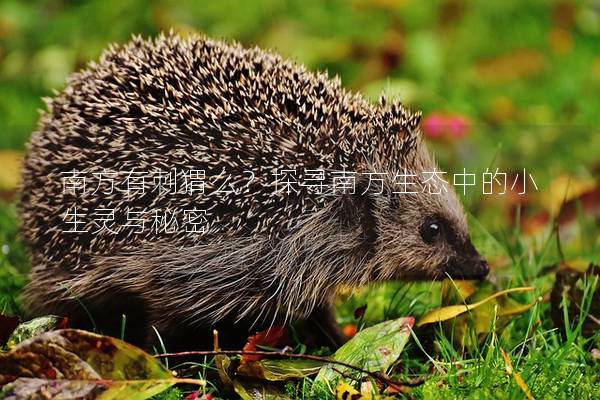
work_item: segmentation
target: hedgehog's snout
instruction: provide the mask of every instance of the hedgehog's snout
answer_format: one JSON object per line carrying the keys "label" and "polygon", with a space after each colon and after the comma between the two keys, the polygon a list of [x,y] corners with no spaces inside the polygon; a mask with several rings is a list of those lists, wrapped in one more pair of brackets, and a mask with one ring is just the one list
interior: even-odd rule
{"label": "hedgehog's snout", "polygon": [[442,266],[442,274],[454,279],[467,279],[482,280],[489,274],[489,266],[486,259],[480,255],[471,243],[469,239],[457,249],[457,253],[455,257]]}
{"label": "hedgehog's snout", "polygon": [[483,257],[480,256],[474,259],[467,259],[452,261],[444,265],[443,270],[443,275],[455,279],[478,280],[483,280],[489,272],[489,266],[487,262]]}
{"label": "hedgehog's snout", "polygon": [[471,266],[473,277],[473,279],[483,280],[488,274],[489,272],[489,266],[486,259],[482,256],[478,256],[473,262],[473,265]]}

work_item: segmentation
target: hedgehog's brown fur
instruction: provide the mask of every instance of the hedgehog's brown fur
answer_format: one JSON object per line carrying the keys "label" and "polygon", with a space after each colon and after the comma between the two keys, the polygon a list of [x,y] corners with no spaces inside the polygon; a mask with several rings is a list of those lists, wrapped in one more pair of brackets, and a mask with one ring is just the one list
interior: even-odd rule
{"label": "hedgehog's brown fur", "polygon": [[[151,40],[135,38],[127,45],[108,48],[99,61],[71,77],[64,91],[48,102],[48,108],[31,140],[24,167],[20,214],[33,265],[32,281],[26,291],[26,304],[33,313],[67,313],[78,323],[86,323],[88,312],[100,325],[118,325],[122,313],[126,313],[129,339],[149,345],[152,325],[174,342],[187,332],[206,331],[210,326],[235,327],[240,334],[278,320],[322,317],[319,323],[333,323],[327,308],[338,284],[362,284],[379,280],[436,278],[445,274],[479,276],[485,273],[485,266],[469,242],[466,222],[459,202],[452,191],[438,195],[394,195],[389,175],[378,187],[382,194],[320,196],[303,189],[296,195],[274,194],[267,184],[274,168],[320,169],[391,173],[398,171],[417,173],[437,168],[418,136],[419,114],[412,114],[400,105],[371,104],[341,88],[338,80],[308,71],[272,53],[197,37],[184,39],[172,34]],[[130,200],[118,191],[106,196],[85,196],[76,200],[63,192],[63,171],[151,171],[157,168],[167,171],[174,167],[185,170],[206,170],[208,175],[224,171],[240,178],[250,169],[256,177],[242,193],[221,198],[152,193]],[[128,206],[176,210],[188,205],[210,210],[209,233],[203,236],[182,233],[154,234],[142,238],[128,230],[113,234],[64,234],[63,213],[75,203],[80,213],[90,213],[96,208],[114,208],[117,220]],[[418,230],[429,217],[444,221],[444,240],[425,244]],[[206,182],[206,190],[222,185],[223,179]],[[359,188],[367,186],[363,177],[356,182]],[[418,182],[414,189],[422,192],[424,186]]]}

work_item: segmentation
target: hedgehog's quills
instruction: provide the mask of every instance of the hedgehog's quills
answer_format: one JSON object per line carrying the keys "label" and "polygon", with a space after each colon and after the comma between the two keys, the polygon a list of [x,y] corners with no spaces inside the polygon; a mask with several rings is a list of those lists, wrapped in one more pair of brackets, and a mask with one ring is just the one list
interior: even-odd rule
{"label": "hedgehog's quills", "polygon": [[[194,340],[193,347],[212,345],[196,334],[218,326],[239,336],[228,343],[237,347],[250,331],[289,321],[315,319],[317,325],[333,331],[336,327],[329,309],[337,285],[359,285],[382,280],[434,279],[445,276],[479,278],[487,274],[487,265],[470,243],[464,212],[451,189],[436,195],[427,193],[424,181],[415,181],[412,194],[396,194],[394,171],[416,175],[437,168],[418,135],[418,114],[412,114],[398,104],[373,105],[347,92],[324,74],[314,74],[271,53],[199,38],[182,39],[172,35],[147,41],[137,38],[124,47],[111,47],[97,63],[72,76],[63,92],[48,102],[48,110],[31,140],[24,165],[22,194],[19,209],[33,265],[32,280],[25,293],[26,304],[33,314],[54,313],[70,315],[74,324],[89,325],[91,319],[104,331],[117,332],[122,314],[127,314],[127,339],[149,347],[154,325],[169,345],[181,345],[183,338]],[[60,216],[73,201],[61,187],[61,172],[78,171],[154,169],[225,170],[241,175],[252,169],[257,177],[246,190],[225,198],[149,193],[132,200],[119,193],[78,198],[77,205],[83,214],[99,207],[112,207],[117,215],[129,207],[177,208],[190,204],[210,211],[220,230],[210,225],[208,235],[154,233],[143,238],[130,232],[65,235]],[[304,190],[290,197],[272,192],[263,178],[279,168],[315,169],[386,173],[383,181],[369,184],[363,174],[356,179],[357,194],[339,193],[328,197]],[[331,331],[327,336],[338,345],[342,335]]]}

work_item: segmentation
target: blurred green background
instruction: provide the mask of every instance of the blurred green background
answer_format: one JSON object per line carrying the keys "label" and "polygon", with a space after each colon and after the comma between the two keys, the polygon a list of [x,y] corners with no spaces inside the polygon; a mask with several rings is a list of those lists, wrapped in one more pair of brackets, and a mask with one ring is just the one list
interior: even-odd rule
{"label": "blurred green background", "polygon": [[[265,0],[261,1],[180,1],[96,0],[91,1],[1,0],[0,5],[0,149],[13,149],[17,152],[3,152],[0,170],[0,198],[12,202],[19,170],[16,163],[44,105],[41,99],[62,88],[68,75],[96,59],[109,43],[127,41],[133,33],[148,36],[172,29],[183,34],[198,32],[215,37],[271,48],[315,70],[328,70],[331,75],[339,75],[344,85],[376,101],[382,93],[424,113],[424,134],[429,138],[444,171],[482,172],[489,167],[509,172],[526,170],[534,176],[539,192],[524,196],[506,195],[499,200],[483,198],[478,180],[478,190],[470,190],[465,199],[468,209],[492,232],[512,224],[517,206],[527,212],[530,230],[548,223],[562,201],[597,189],[600,156],[600,1],[445,0],[429,1],[394,0],[304,1]],[[12,244],[16,233],[14,207],[5,205],[0,205],[0,245]],[[434,125],[441,120],[459,125],[456,132]],[[21,265],[20,249],[10,264]],[[592,209],[598,206],[598,196],[592,199]],[[575,189],[565,197],[566,187]],[[16,251],[3,247],[4,253]]]}
{"label": "blurred green background", "polygon": [[582,173],[583,165],[590,171],[600,152],[599,118],[600,102],[600,1],[531,1],[509,0],[482,1],[450,0],[424,2],[407,0],[299,1],[135,1],[111,0],[79,1],[1,0],[0,6],[0,148],[22,149],[37,120],[38,110],[44,107],[41,97],[61,89],[68,74],[94,60],[109,43],[126,41],[136,32],[146,37],[171,28],[181,32],[198,31],[214,37],[238,40],[244,44],[272,48],[312,69],[326,70],[341,77],[345,85],[376,100],[382,92],[426,113],[438,112],[458,114],[467,118],[471,128],[461,147],[450,161],[445,149],[437,152],[443,163],[471,167],[487,166],[494,160],[504,167],[532,169],[543,185],[561,172]]}

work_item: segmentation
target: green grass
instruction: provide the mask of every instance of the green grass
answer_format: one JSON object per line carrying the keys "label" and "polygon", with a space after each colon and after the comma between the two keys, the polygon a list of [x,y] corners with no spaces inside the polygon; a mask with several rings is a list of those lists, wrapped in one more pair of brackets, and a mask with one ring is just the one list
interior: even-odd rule
{"label": "green grass", "polygon": [[15,206],[6,204],[0,201],[0,312],[13,315],[20,313],[21,309],[18,295],[27,282],[26,274],[29,268],[25,253],[24,247],[18,238],[18,233]]}

